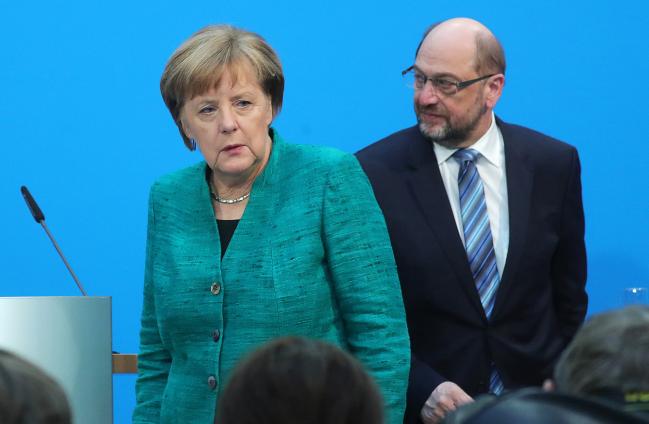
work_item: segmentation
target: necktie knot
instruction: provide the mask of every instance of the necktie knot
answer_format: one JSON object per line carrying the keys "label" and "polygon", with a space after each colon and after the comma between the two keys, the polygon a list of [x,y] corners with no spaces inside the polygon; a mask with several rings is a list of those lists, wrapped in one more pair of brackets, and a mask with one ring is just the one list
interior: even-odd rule
{"label": "necktie knot", "polygon": [[454,159],[458,161],[461,165],[465,162],[475,162],[479,155],[479,151],[472,149],[460,149],[453,153]]}

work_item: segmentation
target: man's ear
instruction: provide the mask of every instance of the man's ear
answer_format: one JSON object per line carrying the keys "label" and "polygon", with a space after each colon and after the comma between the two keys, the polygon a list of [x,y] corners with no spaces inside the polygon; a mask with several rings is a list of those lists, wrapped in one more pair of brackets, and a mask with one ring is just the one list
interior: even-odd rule
{"label": "man's ear", "polygon": [[488,80],[484,87],[485,91],[485,100],[486,106],[490,109],[494,109],[502,93],[503,88],[505,83],[505,76],[502,74],[496,74],[488,79]]}

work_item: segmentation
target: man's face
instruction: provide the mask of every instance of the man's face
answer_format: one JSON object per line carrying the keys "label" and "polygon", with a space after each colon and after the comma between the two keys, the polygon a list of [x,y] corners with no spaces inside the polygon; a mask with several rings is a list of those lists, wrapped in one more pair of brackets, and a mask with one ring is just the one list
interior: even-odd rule
{"label": "man's face", "polygon": [[[465,147],[474,143],[488,129],[491,118],[485,101],[484,86],[485,82],[479,82],[463,89],[452,95],[445,95],[438,92],[429,80],[421,89],[415,89],[414,98],[414,106],[419,125],[420,131],[431,140],[448,147]],[[472,37],[458,37],[450,39],[443,34],[439,35],[433,31],[427,37],[420,49],[415,62],[417,72],[426,76],[460,82],[480,77],[475,70],[475,43]]]}

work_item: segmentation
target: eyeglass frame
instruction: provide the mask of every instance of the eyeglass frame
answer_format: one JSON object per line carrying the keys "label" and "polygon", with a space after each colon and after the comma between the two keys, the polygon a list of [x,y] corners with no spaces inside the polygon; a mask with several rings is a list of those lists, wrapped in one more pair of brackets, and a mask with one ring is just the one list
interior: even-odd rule
{"label": "eyeglass frame", "polygon": [[443,80],[451,83],[456,86],[456,91],[451,94],[447,94],[441,93],[447,96],[452,96],[456,94],[463,89],[468,87],[480,81],[484,80],[493,76],[497,75],[497,73],[490,74],[479,77],[474,79],[462,81],[453,81],[449,79],[442,78],[436,77],[430,77],[419,71],[416,65],[412,65],[401,72],[403,78],[410,72],[414,70],[420,73],[426,78],[421,88],[413,87],[418,90],[423,89],[429,80],[435,89],[435,86],[434,80]]}

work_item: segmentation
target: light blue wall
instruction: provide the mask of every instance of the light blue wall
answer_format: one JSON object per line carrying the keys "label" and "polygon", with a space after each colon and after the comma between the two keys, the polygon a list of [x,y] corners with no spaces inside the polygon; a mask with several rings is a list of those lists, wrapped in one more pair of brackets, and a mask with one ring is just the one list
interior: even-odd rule
{"label": "light blue wall", "polygon": [[[294,142],[333,145],[352,152],[387,134],[414,123],[410,92],[401,84],[400,71],[412,63],[414,50],[423,30],[434,21],[455,16],[473,16],[488,25],[504,43],[508,61],[507,84],[497,112],[505,121],[524,124],[574,144],[581,151],[589,260],[590,313],[620,305],[623,286],[649,285],[646,171],[649,164],[646,154],[649,91],[648,20],[644,1],[564,1],[518,2],[494,1],[358,2],[337,0],[308,2],[258,1],[189,2],[73,1],[0,3],[0,242],[0,295],[76,295],[76,288],[41,229],[32,220],[19,193],[20,184],[27,185],[43,208],[50,227],[90,294],[113,296],[113,349],[125,352],[137,351],[148,187],[157,176],[200,159],[185,149],[159,95],[158,81],[165,62],[176,46],[193,32],[208,23],[229,23],[262,33],[281,55],[287,80],[284,110],[275,125],[283,135]],[[115,423],[129,423],[134,401],[134,378],[115,377]]]}

